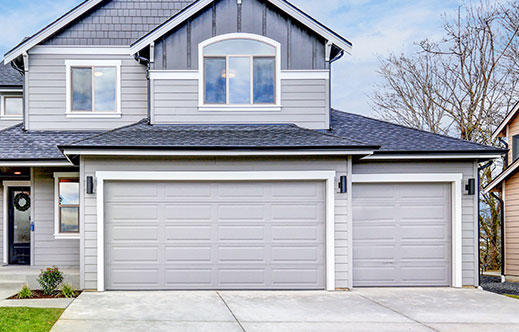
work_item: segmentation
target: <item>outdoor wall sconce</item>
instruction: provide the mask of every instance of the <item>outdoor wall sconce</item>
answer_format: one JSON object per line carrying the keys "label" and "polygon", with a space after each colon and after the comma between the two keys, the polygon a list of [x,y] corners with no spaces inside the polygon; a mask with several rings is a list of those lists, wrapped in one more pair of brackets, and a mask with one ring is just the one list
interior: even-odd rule
{"label": "outdoor wall sconce", "polygon": [[468,195],[475,195],[476,189],[475,183],[475,179],[474,178],[470,178],[465,186],[465,190],[466,190]]}
{"label": "outdoor wall sconce", "polygon": [[87,194],[94,194],[94,185],[93,176],[87,176],[86,179],[87,180],[86,183],[87,188],[86,189]]}
{"label": "outdoor wall sconce", "polygon": [[342,193],[347,193],[347,176],[340,176],[339,187],[339,192]]}

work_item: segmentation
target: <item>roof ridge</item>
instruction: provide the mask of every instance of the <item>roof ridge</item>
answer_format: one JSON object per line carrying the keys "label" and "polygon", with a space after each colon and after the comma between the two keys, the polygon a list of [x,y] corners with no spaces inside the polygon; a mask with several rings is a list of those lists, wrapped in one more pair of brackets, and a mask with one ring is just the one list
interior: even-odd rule
{"label": "roof ridge", "polygon": [[388,121],[370,117],[359,114],[348,112],[343,111],[335,109],[332,109],[333,112],[348,114],[353,116],[360,117],[370,120],[383,123],[402,128],[420,132],[423,133],[433,135],[440,137],[463,142],[483,147],[494,147],[487,145],[467,140],[446,135],[436,133],[425,130],[407,126],[400,124],[395,123]]}

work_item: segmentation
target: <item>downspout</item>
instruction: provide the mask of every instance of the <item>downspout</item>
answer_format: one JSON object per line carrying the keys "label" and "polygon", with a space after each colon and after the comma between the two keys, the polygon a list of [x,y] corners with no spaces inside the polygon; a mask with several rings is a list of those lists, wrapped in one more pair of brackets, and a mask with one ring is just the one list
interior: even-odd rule
{"label": "downspout", "polygon": [[495,192],[491,192],[491,195],[499,202],[500,206],[500,215],[501,237],[501,282],[505,282],[505,252],[504,243],[505,245],[504,237],[505,233],[504,224],[504,202]]}
{"label": "downspout", "polygon": [[[333,58],[329,59],[328,64],[329,62],[329,79],[328,84],[329,96],[328,94],[329,102],[329,126],[328,130],[331,130],[331,120],[332,114],[331,116],[332,110],[332,64],[336,61],[340,60],[344,55],[344,50],[340,50]],[[333,48],[333,45],[329,46]],[[331,49],[330,52],[331,54]]]}
{"label": "downspout", "polygon": [[151,93],[150,72],[150,67],[151,63],[150,59],[147,58],[139,55],[137,52],[134,56],[135,60],[142,63],[146,64],[146,69],[147,89],[147,112],[148,124],[152,123],[151,122]]}
{"label": "downspout", "polygon": [[477,208],[478,214],[477,212],[478,230],[478,243],[477,241],[478,247],[478,268],[477,266],[478,272],[478,276],[477,274],[478,282],[478,286],[482,285],[481,284],[481,254],[480,250],[481,236],[480,205],[481,197],[480,188],[481,184],[480,183],[480,172],[485,169],[489,167],[493,164],[493,161],[490,161],[484,165],[478,166],[477,183],[479,184],[477,185],[478,191]]}

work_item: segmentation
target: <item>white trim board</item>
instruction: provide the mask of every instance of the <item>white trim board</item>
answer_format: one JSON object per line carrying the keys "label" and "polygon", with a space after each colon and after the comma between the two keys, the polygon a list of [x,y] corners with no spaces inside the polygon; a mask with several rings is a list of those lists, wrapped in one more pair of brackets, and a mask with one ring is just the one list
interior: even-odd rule
{"label": "white trim board", "polygon": [[364,160],[393,160],[397,159],[402,160],[425,159],[429,160],[430,159],[494,159],[501,158],[502,154],[494,154],[485,155],[473,154],[382,154],[375,154],[362,158]]}
{"label": "white trim board", "polygon": [[97,291],[105,291],[105,281],[104,238],[104,185],[105,181],[115,180],[140,181],[213,181],[271,181],[294,180],[321,180],[325,181],[326,201],[325,206],[326,211],[325,224],[326,229],[325,233],[326,243],[326,290],[335,290],[335,229],[334,225],[335,203],[335,171],[281,171],[277,172],[267,171],[245,172],[132,172],[96,171],[95,175],[97,180],[96,200],[97,209]]}
{"label": "white trim board", "polygon": [[451,283],[452,287],[462,287],[462,194],[462,186],[463,174],[459,173],[449,173],[445,174],[439,173],[424,173],[420,174],[353,174],[352,179],[353,183],[451,183],[452,209],[452,243],[451,247],[452,257],[452,270]]}
{"label": "white trim board", "polygon": [[[3,181],[3,264],[7,265],[9,260],[8,255],[9,251],[8,240],[8,191],[9,187],[31,187],[31,181]],[[31,189],[31,197],[32,195],[32,187]]]}
{"label": "white trim board", "polygon": [[99,46],[93,47],[73,47],[75,46],[66,47],[44,46],[40,45],[36,46],[29,51],[29,54],[44,55],[126,55],[131,56],[130,47],[103,47]]}
{"label": "white trim board", "polygon": [[[504,129],[515,116],[519,110],[519,102],[517,102],[513,107],[511,111],[507,114],[503,120],[492,134],[492,140],[495,140]],[[506,136],[508,137],[508,130]]]}
{"label": "white trim board", "polygon": [[[150,70],[150,80],[199,80],[200,78],[199,70]],[[283,80],[297,79],[300,80],[309,80],[313,79],[324,80],[329,80],[329,70],[280,70],[280,79]]]}
{"label": "white trim board", "polygon": [[[342,37],[332,31],[295,7],[282,0],[268,0],[268,2],[272,4],[311,30],[318,34],[326,40],[334,44],[351,55],[352,45]],[[199,0],[186,8],[173,17],[144,36],[131,45],[131,49],[132,53],[136,53],[154,42],[158,39],[213,2],[213,0]]]}
{"label": "white trim board", "polygon": [[22,160],[20,161],[0,161],[0,166],[8,167],[15,166],[36,167],[61,166],[70,167],[75,165],[67,161],[38,161]]}

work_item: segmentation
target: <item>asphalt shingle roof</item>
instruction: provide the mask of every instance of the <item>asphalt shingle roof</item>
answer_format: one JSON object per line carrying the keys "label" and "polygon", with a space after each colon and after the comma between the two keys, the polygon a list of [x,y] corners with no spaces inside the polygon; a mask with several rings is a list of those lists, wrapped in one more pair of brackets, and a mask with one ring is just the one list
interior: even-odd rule
{"label": "asphalt shingle roof", "polygon": [[0,160],[45,160],[49,159],[56,160],[66,159],[57,146],[60,144],[65,144],[92,135],[92,132],[88,133],[82,132],[46,131],[24,131],[21,124],[0,131]]}
{"label": "asphalt shingle roof", "polygon": [[290,124],[242,125],[150,125],[144,120],[135,124],[102,133],[68,144],[62,144],[62,146],[93,148],[125,147],[138,148],[163,148],[186,149],[254,149],[277,148],[342,148],[365,149],[376,148],[360,141],[332,135],[314,130],[306,129]]}
{"label": "asphalt shingle roof", "polygon": [[350,139],[361,140],[370,144],[382,146],[374,153],[421,153],[419,152],[438,153],[444,152],[472,153],[476,152],[481,153],[501,153],[506,151],[498,148],[479,144],[447,136],[432,133],[359,115],[335,110],[333,110],[331,116],[331,124],[332,130],[328,132],[338,136],[346,137]]}
{"label": "asphalt shingle roof", "polygon": [[22,87],[23,81],[23,77],[13,68],[12,68],[10,64],[5,65],[2,63],[0,63],[0,86],[17,86]]}

